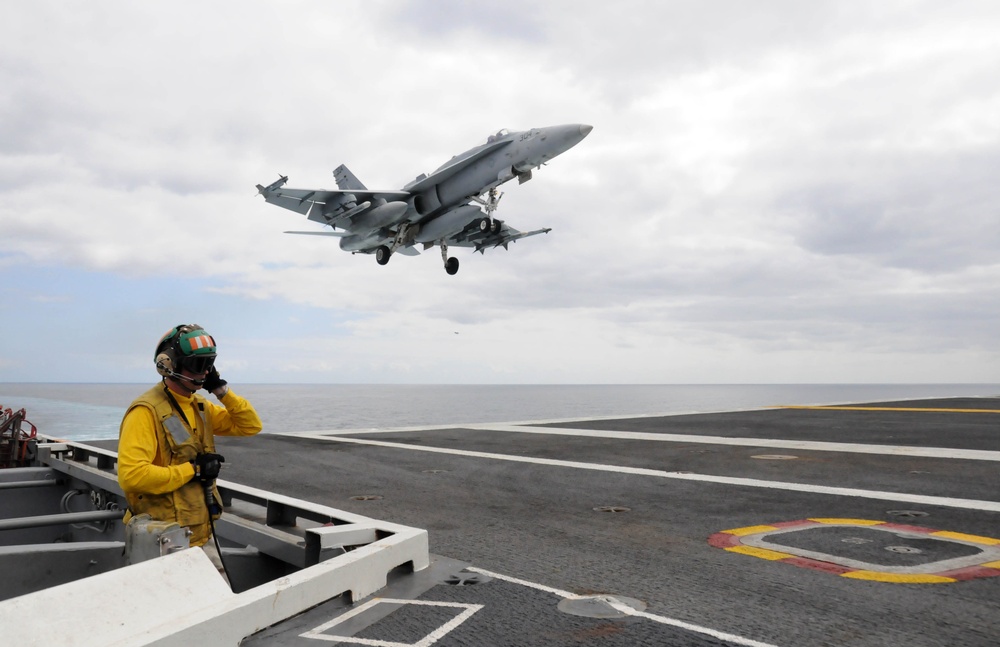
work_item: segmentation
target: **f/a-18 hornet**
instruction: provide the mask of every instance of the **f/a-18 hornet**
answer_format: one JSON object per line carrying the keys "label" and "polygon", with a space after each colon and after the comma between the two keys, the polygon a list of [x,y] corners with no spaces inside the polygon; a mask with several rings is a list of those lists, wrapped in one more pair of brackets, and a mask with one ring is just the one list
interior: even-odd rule
{"label": "f/a-18 hornet", "polygon": [[392,254],[417,255],[416,244],[422,244],[425,250],[439,245],[447,274],[456,274],[459,266],[458,258],[448,257],[448,246],[472,247],[481,252],[530,236],[550,232],[550,227],[522,233],[493,216],[501,196],[498,186],[517,177],[520,185],[531,179],[533,170],[582,141],[593,130],[591,125],[571,124],[511,132],[504,129],[489,137],[485,143],[454,157],[430,175],[422,174],[399,190],[378,191],[367,189],[346,166],[340,165],[333,173],[339,188],[335,190],[285,189],[287,175],[267,186],[257,185],[258,191],[268,202],[305,215],[310,220],[332,227],[332,231],[291,231],[286,233],[341,237],[340,249],[354,253],[374,254],[379,265],[386,265]]}

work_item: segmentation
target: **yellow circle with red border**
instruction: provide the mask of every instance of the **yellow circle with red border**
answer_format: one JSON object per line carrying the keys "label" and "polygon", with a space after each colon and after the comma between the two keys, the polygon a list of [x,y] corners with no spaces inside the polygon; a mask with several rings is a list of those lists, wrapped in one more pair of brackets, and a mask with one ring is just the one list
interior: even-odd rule
{"label": "yellow circle with red border", "polygon": [[[831,573],[847,578],[881,582],[917,584],[950,583],[1000,575],[1000,539],[893,523],[858,519],[811,518],[803,520],[745,527],[722,531],[709,537],[708,544],[728,551]],[[898,536],[918,537],[958,543],[979,549],[979,555],[956,560],[929,563],[918,568],[884,570],[862,567],[856,562],[834,555],[780,546],[781,551],[761,546],[765,537],[774,534],[792,532],[825,526],[859,527],[890,532]]]}

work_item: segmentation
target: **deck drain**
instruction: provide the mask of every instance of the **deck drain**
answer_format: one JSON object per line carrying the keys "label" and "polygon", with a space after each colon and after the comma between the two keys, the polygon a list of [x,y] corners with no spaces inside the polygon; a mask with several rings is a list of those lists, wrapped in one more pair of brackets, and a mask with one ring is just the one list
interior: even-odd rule
{"label": "deck drain", "polygon": [[356,496],[352,496],[350,500],[361,501],[366,501],[381,500],[384,498],[380,495],[360,495]]}
{"label": "deck drain", "polygon": [[485,575],[466,571],[461,572],[448,576],[444,581],[446,584],[458,586],[469,586],[489,582],[492,578]]}
{"label": "deck drain", "polygon": [[799,457],[792,455],[767,454],[762,455],[753,455],[752,458],[762,460],[795,460]]}
{"label": "deck drain", "polygon": [[887,515],[895,517],[908,518],[916,518],[929,516],[929,513],[921,511],[905,510],[891,510],[886,512]]}
{"label": "deck drain", "polygon": [[886,546],[885,550],[896,553],[903,554],[920,554],[924,552],[920,549],[908,546]]}
{"label": "deck drain", "polygon": [[618,618],[630,615],[632,611],[640,612],[646,610],[646,604],[638,600],[631,598],[603,594],[589,596],[569,598],[564,599],[558,603],[557,608],[562,612],[573,615],[592,618]]}
{"label": "deck drain", "polygon": [[630,512],[631,508],[626,507],[622,506],[601,506],[593,508],[594,511],[615,513]]}

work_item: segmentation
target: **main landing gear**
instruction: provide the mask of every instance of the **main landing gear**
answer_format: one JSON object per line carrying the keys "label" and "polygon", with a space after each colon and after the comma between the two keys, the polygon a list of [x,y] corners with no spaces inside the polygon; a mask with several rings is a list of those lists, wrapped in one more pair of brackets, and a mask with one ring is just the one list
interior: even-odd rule
{"label": "main landing gear", "polygon": [[389,262],[391,255],[398,249],[412,244],[415,228],[408,223],[402,223],[397,232],[391,246],[386,245],[382,245],[375,249],[375,253],[378,264],[385,265]]}
{"label": "main landing gear", "polygon": [[[459,260],[454,257],[447,257],[448,250],[447,245],[442,242],[441,245],[442,258],[444,262],[445,271],[450,275],[456,274],[459,268]],[[388,246],[382,245],[375,249],[375,256],[376,260],[379,265],[385,265],[389,262],[392,252]]]}
{"label": "main landing gear", "polygon": [[442,242],[440,246],[445,270],[449,275],[453,275],[457,273],[459,268],[459,260],[454,257],[448,257],[447,245]]}

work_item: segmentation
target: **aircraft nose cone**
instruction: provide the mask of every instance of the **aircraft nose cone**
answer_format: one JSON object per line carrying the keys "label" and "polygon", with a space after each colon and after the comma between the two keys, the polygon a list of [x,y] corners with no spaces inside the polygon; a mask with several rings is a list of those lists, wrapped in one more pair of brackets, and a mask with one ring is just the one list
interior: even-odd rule
{"label": "aircraft nose cone", "polygon": [[579,130],[581,137],[585,137],[593,130],[593,126],[584,124],[579,125]]}

